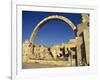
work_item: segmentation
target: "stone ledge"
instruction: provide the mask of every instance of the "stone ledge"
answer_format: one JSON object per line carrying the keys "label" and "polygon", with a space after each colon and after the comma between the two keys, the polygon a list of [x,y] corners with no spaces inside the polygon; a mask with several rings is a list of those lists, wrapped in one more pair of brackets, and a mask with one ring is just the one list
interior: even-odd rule
{"label": "stone ledge", "polygon": [[[28,60],[28,62],[24,62],[24,63],[28,63],[41,64],[51,65],[64,66],[72,66],[71,62],[69,61],[60,61],[48,60]],[[73,61],[72,62],[73,64]]]}

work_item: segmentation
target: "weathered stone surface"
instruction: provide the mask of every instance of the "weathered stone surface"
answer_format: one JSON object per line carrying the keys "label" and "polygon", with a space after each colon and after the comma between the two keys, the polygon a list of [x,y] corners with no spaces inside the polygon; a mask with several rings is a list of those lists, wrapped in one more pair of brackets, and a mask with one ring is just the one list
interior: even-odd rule
{"label": "weathered stone surface", "polygon": [[67,24],[74,30],[76,29],[76,26],[67,18],[63,16],[55,15],[51,15],[53,16],[49,16],[45,18],[41,21],[40,21],[32,32],[32,33],[29,40],[31,43],[33,41],[36,35],[36,34],[41,27],[42,24],[49,20],[54,19],[58,19],[62,20]]}

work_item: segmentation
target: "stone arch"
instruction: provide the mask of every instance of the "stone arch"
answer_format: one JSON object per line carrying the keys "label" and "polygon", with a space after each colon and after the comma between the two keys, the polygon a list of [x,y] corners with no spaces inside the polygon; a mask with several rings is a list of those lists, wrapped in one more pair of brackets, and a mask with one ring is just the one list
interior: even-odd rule
{"label": "stone arch", "polygon": [[74,32],[76,30],[76,26],[67,18],[63,16],[55,15],[51,15],[53,16],[49,16],[40,21],[36,26],[32,32],[32,33],[29,39],[29,42],[32,42],[34,39],[39,29],[41,28],[42,24],[44,24],[46,21],[54,19],[58,19],[63,21],[70,26],[73,30]]}

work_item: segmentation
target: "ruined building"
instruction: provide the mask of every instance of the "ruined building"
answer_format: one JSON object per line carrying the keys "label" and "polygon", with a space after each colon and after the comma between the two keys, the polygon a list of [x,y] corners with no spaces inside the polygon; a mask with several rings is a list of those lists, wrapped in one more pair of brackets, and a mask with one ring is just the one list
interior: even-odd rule
{"label": "ruined building", "polygon": [[[90,56],[89,51],[89,14],[82,14],[82,23],[78,24],[77,27],[67,18],[63,16],[56,15],[50,16],[45,18],[38,24],[37,25],[33,31],[29,40],[24,42],[23,43],[23,63],[28,63],[33,62],[34,64],[34,61],[40,61],[40,63],[50,64],[51,62],[57,65],[60,65],[60,63],[59,61],[64,61],[61,64],[62,65],[70,64],[68,65],[73,66],[88,66],[90,64],[89,59],[90,59],[89,54]],[[63,43],[58,45],[54,45],[50,47],[49,48],[44,46],[45,45],[37,45],[33,42],[36,35],[36,34],[40,28],[41,26],[42,28],[41,24],[42,24],[46,21],[50,20],[51,19],[58,19],[62,20],[68,24],[73,30],[74,32],[75,30],[75,35],[76,35],[75,39],[70,39],[69,42]],[[56,62],[53,62],[54,61]]]}

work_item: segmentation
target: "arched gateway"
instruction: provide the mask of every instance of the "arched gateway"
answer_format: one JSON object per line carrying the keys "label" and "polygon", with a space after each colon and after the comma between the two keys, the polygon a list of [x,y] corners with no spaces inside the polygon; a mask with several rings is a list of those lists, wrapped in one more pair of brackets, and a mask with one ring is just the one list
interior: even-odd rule
{"label": "arched gateway", "polygon": [[53,16],[49,16],[45,18],[37,24],[33,31],[32,32],[32,33],[29,39],[29,42],[32,42],[34,39],[38,31],[42,26],[42,24],[43,24],[48,21],[54,19],[58,19],[63,21],[70,26],[73,30],[73,31],[76,30],[76,26],[67,18],[63,16],[55,15],[51,15]]}

